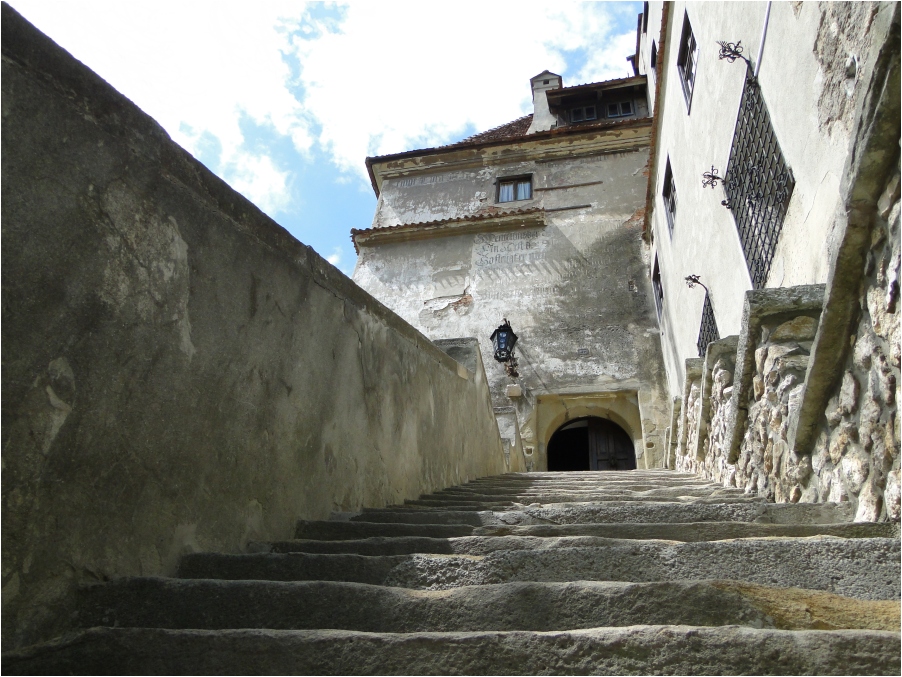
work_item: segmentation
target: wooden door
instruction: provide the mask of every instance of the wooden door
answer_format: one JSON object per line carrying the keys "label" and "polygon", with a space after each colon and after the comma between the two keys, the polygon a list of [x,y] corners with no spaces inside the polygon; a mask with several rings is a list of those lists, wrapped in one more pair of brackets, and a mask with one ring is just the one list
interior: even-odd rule
{"label": "wooden door", "polygon": [[635,455],[632,441],[622,428],[610,421],[593,417],[588,420],[588,439],[590,466],[590,470],[627,470],[636,468]]}

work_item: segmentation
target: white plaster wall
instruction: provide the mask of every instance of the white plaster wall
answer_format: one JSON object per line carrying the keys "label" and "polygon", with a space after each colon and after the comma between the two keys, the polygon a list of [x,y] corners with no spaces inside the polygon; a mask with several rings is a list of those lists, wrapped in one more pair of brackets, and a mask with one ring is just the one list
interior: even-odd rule
{"label": "white plaster wall", "polygon": [[[658,55],[665,69],[661,103],[652,219],[654,253],[658,256],[665,296],[662,342],[670,389],[674,396],[682,391],[684,359],[697,356],[696,344],[705,290],[688,288],[682,278],[696,273],[709,288],[721,337],[739,333],[743,294],[752,286],[731,212],[719,204],[725,196],[722,187],[703,189],[701,174],[714,166],[722,176],[726,170],[746,69],[742,62],[719,61],[717,40],[741,41],[749,58],[756,61],[767,6],[765,2],[724,3],[674,3],[671,7],[668,40]],[[827,273],[829,233],[848,147],[852,112],[889,22],[890,4],[867,3],[851,9],[849,3],[776,3],[772,7],[758,81],[784,155],[796,182],[766,287],[774,287],[825,282]],[[691,109],[687,107],[676,67],[684,14],[688,14],[700,51]],[[679,203],[673,235],[669,232],[661,193],[668,157],[674,176]],[[835,69],[844,70],[847,53],[859,57],[859,82],[846,95]],[[642,48],[647,55],[652,40],[659,41],[662,3],[650,3],[649,27]]]}
{"label": "white plaster wall", "polygon": [[[662,454],[667,405],[656,322],[647,270],[647,251],[641,240],[641,214],[645,196],[647,151],[643,150],[553,161],[488,164],[481,168],[449,172],[440,181],[386,179],[376,220],[385,223],[451,218],[478,211],[473,195],[487,194],[482,210],[539,206],[546,210],[546,225],[514,230],[472,233],[362,247],[353,280],[433,339],[462,336],[479,337],[496,408],[516,406],[522,427],[531,416],[534,399],[544,394],[643,391],[650,403],[643,422],[654,459]],[[492,357],[489,335],[506,316],[521,339],[517,350],[524,396],[513,403],[505,394],[506,384],[514,382]],[[494,178],[529,173],[533,174],[534,200],[494,205]],[[526,434],[523,444],[534,444]]]}

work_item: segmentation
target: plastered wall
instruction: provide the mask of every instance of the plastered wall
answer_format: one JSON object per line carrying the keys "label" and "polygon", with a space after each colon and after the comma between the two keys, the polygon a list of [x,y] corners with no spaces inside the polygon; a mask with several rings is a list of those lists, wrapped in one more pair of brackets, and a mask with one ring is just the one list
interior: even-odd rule
{"label": "plastered wall", "polygon": [[3,639],[6,647],[42,639],[65,629],[74,584],[124,575],[154,575],[172,572],[180,554],[199,550],[240,551],[249,540],[291,538],[297,518],[326,518],[331,511],[389,504],[477,477],[507,471],[481,363],[471,355],[468,370],[299,242],[176,146],[151,119],[3,4],[2,251]]}
{"label": "plastered wall", "polygon": [[[642,147],[627,151],[540,161],[500,162],[486,156],[481,167],[447,172],[423,172],[384,181],[374,224],[382,227],[484,214],[489,210],[532,209],[540,211],[494,230],[490,221],[479,231],[456,234],[452,229],[423,239],[362,245],[353,279],[430,337],[476,336],[479,340],[497,414],[506,417],[517,414],[523,446],[535,452],[531,467],[543,469],[545,440],[536,419],[537,399],[549,394],[573,396],[617,392],[632,403],[637,419],[629,433],[635,437],[639,468],[662,465],[669,404],[666,400],[657,323],[647,271],[647,251],[641,239],[641,220],[646,181],[647,148]],[[506,316],[518,336],[519,377],[511,378],[492,357],[490,335]],[[500,177],[531,175],[534,199],[495,205],[495,183]],[[520,385],[518,396],[509,397],[507,386]]]}

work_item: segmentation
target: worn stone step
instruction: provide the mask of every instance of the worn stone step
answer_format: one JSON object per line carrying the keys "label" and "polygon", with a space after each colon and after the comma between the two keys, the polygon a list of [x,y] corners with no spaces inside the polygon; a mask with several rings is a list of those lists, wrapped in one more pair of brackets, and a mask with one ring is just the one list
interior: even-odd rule
{"label": "worn stone step", "polygon": [[9,674],[337,674],[342,675],[403,674],[609,674],[613,675],[684,674],[841,674],[900,674],[899,633],[862,630],[818,631],[792,631],[738,627],[654,626],[543,632],[408,633],[367,633],[339,630],[179,630],[135,628],[94,628],[44,644],[4,654],[2,671]]}
{"label": "worn stone step", "polygon": [[614,500],[626,498],[659,500],[680,497],[741,497],[745,494],[739,489],[680,487],[672,488],[657,488],[633,491],[628,489],[599,489],[583,491],[535,492],[505,492],[483,493],[460,492],[456,493],[434,493],[421,496],[420,500],[455,502],[465,503],[474,502],[508,501],[522,503],[529,503],[533,502],[546,503],[552,502],[557,503]]}
{"label": "worn stone step", "polygon": [[333,519],[345,519],[352,522],[427,524],[447,524],[477,526],[482,526],[497,523],[496,514],[505,514],[491,511],[469,511],[445,510],[425,512],[399,509],[395,510],[382,509],[380,510],[365,510],[361,513],[351,514],[334,514]]}
{"label": "worn stone step", "polygon": [[509,630],[543,631],[643,624],[734,625],[788,629],[846,629],[899,630],[899,605],[891,601],[862,601],[826,593],[789,588],[773,588],[726,581],[644,583],[600,582],[546,583],[515,583],[466,587],[445,591],[422,591],[354,583],[193,580],[161,578],[130,578],[81,588],[75,627],[111,626],[186,629],[270,628],[275,629],[339,629],[372,632],[435,632]]}
{"label": "worn stone step", "polygon": [[688,523],[621,523],[595,524],[591,523],[569,524],[498,525],[475,528],[471,535],[478,536],[534,536],[538,537],[589,536],[620,539],[660,539],[686,542],[709,541],[744,538],[832,536],[847,538],[898,538],[900,529],[896,523],[853,523],[818,525],[794,524],[769,524],[742,522],[692,522]]}
{"label": "worn stone step", "polygon": [[610,501],[599,505],[585,504],[551,504],[541,507],[527,507],[502,511],[477,511],[430,509],[397,506],[389,508],[366,509],[350,518],[355,521],[431,523],[453,522],[457,518],[462,523],[483,526],[491,524],[558,524],[628,522],[658,523],[663,522],[739,521],[781,524],[833,524],[849,522],[855,517],[851,503],[825,503],[771,504],[760,501],[752,502],[706,503]]}
{"label": "worn stone step", "polygon": [[356,539],[374,536],[419,536],[437,538],[447,538],[470,535],[475,527],[469,524],[389,523],[350,521],[315,521],[299,520],[296,524],[295,537],[303,539],[328,540]]}
{"label": "worn stone step", "polygon": [[450,538],[432,538],[427,536],[387,537],[375,534],[367,538],[338,540],[298,539],[273,543],[253,543],[248,546],[251,552],[351,553],[370,556],[424,553],[482,555],[500,550],[542,549],[565,547],[604,547],[628,543],[634,540],[664,540],[670,542],[695,542],[742,538],[832,536],[846,538],[894,537],[900,528],[894,524],[853,523],[836,525],[781,525],[735,522],[719,522],[683,524],[602,524],[540,525],[524,527],[492,527],[475,530],[473,536]]}
{"label": "worn stone step", "polygon": [[273,542],[253,542],[248,544],[248,553],[285,553],[352,554],[371,556],[407,555],[420,553],[439,554],[483,555],[503,550],[532,550],[577,547],[607,547],[630,544],[631,540],[579,536],[548,538],[529,536],[508,536],[488,537],[467,536],[447,539],[416,537],[388,538],[378,537],[356,540],[339,540],[323,541],[302,539]]}
{"label": "worn stone step", "polygon": [[756,584],[813,589],[863,599],[898,599],[900,594],[900,540],[881,538],[844,539],[828,537],[755,539],[686,543],[636,541],[605,547],[574,547],[494,551],[484,556],[428,554],[392,556],[365,556],[354,554],[271,553],[238,555],[200,553],[183,556],[178,570],[181,578],[347,581],[422,589],[439,589],[520,581],[561,582],[580,580],[604,580],[644,582],[726,578]]}
{"label": "worn stone step", "polygon": [[598,494],[588,497],[554,495],[522,497],[522,501],[492,499],[488,497],[484,499],[455,497],[451,498],[406,499],[403,506],[418,507],[426,507],[456,510],[472,509],[501,511],[524,506],[541,505],[571,505],[628,501],[633,502],[652,502],[673,501],[687,503],[722,503],[727,502],[748,503],[759,503],[764,502],[758,497],[739,494],[694,496],[688,495],[666,494],[651,495],[643,494],[619,493],[615,494]]}

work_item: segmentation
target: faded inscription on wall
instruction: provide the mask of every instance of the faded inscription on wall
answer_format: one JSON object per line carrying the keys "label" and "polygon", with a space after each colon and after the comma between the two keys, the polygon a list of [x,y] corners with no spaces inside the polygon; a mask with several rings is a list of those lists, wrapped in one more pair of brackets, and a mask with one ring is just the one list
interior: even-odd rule
{"label": "faded inscription on wall", "polygon": [[499,233],[480,233],[475,236],[474,251],[474,265],[480,268],[500,267],[519,264],[527,264],[544,260],[549,243],[549,239],[540,228],[522,231]]}

